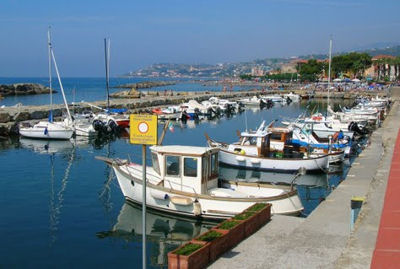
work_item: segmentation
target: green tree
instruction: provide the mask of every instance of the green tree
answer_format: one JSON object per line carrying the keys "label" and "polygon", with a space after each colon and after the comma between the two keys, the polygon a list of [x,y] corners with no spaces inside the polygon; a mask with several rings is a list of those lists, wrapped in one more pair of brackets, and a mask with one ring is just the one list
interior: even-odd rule
{"label": "green tree", "polygon": [[325,66],[325,64],[314,59],[310,59],[307,63],[303,63],[299,65],[298,66],[298,71],[300,75],[300,79],[303,81],[312,81],[312,82],[316,81],[321,74]]}

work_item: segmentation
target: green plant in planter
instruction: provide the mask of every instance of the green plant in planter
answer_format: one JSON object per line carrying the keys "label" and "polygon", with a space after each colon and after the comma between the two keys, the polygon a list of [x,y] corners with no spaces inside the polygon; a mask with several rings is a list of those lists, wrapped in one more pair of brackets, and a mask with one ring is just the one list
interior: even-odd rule
{"label": "green plant in planter", "polygon": [[199,249],[204,245],[190,243],[184,246],[185,247],[180,248],[174,252],[174,254],[187,256]]}
{"label": "green plant in planter", "polygon": [[238,220],[245,220],[249,218],[255,214],[255,212],[251,211],[248,211],[244,212],[235,216],[234,218],[233,216],[233,219]]}
{"label": "green plant in planter", "polygon": [[233,228],[234,227],[240,223],[238,221],[230,220],[229,221],[225,221],[217,228],[224,230],[229,230]]}
{"label": "green plant in planter", "polygon": [[257,212],[263,209],[267,206],[267,204],[261,203],[257,203],[255,204],[246,210],[246,211],[250,211]]}
{"label": "green plant in planter", "polygon": [[217,238],[222,236],[223,235],[219,232],[215,231],[210,231],[205,234],[199,237],[198,240],[203,241],[210,242],[216,239]]}

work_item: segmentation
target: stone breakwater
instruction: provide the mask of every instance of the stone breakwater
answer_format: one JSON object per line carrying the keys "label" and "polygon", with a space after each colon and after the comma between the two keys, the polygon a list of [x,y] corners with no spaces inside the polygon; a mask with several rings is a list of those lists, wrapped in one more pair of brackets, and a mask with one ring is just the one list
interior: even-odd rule
{"label": "stone breakwater", "polygon": [[[8,85],[4,84],[0,85],[0,96],[7,96],[22,95],[43,94],[49,94],[49,88],[44,86],[40,84],[32,83],[20,83],[16,84],[10,84]],[[55,91],[53,90],[53,92],[57,92]]]}
{"label": "stone breakwater", "polygon": [[130,88],[141,89],[157,87],[164,86],[174,85],[177,83],[174,81],[144,81],[146,82],[131,83],[119,85],[114,87],[115,88]]}
{"label": "stone breakwater", "polygon": [[[241,98],[264,94],[285,93],[289,91],[274,91],[262,92],[258,90],[253,90],[249,91],[219,92],[171,92],[167,92],[167,96],[162,92],[148,92],[146,96],[139,98],[127,98],[111,99],[110,108],[127,108],[130,113],[150,113],[152,108],[161,106],[176,105],[194,99],[200,102],[215,96],[220,98],[236,100]],[[42,106],[17,106],[0,108],[0,136],[18,135],[18,122],[28,122],[33,123],[48,117],[50,108],[47,104]],[[335,99],[353,99],[361,95],[375,96],[378,94],[385,95],[385,93],[371,92],[332,92],[330,98]],[[70,105],[70,110],[79,113],[85,110],[92,109],[87,103],[80,103],[75,105]],[[54,117],[60,117],[65,111],[64,105],[53,105],[53,113]],[[313,94],[314,98],[327,98],[327,92],[317,92]],[[106,106],[104,101],[91,102],[91,104],[105,108]],[[304,98],[309,98],[309,94],[305,91],[294,91]]]}

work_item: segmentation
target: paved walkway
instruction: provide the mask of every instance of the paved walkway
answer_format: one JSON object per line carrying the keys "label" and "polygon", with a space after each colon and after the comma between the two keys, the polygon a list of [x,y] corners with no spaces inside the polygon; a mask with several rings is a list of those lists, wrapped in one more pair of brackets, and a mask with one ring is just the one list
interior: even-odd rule
{"label": "paved walkway", "polygon": [[[370,139],[370,144],[355,161],[349,172],[347,179],[341,183],[338,187],[309,217],[305,219],[277,216],[273,216],[271,222],[212,264],[209,268],[353,268],[369,268],[375,245],[388,175],[393,149],[394,141],[393,134],[397,134],[400,126],[400,107],[396,101],[382,127],[374,132]],[[367,197],[353,231],[350,230],[350,201],[353,196],[360,196]],[[400,88],[394,88],[392,96],[396,98],[400,98]]]}
{"label": "paved walkway", "polygon": [[377,240],[373,256],[371,268],[400,268],[400,133],[399,131],[397,138],[392,159],[391,166],[384,203]]}

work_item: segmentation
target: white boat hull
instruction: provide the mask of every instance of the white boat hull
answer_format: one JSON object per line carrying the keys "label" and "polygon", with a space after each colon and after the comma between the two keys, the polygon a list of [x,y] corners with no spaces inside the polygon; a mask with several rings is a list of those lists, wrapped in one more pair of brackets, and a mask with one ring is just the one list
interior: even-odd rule
{"label": "white boat hull", "polygon": [[[279,196],[275,199],[269,198],[234,198],[216,197],[208,195],[202,195],[190,194],[173,190],[169,188],[165,188],[153,184],[147,183],[146,202],[148,207],[161,211],[185,216],[212,219],[222,219],[231,217],[239,213],[247,208],[257,202],[267,202],[272,204],[271,212],[274,214],[280,214],[297,215],[304,209],[299,198],[297,192]],[[127,168],[126,165],[119,166],[113,164],[113,168],[124,196],[128,200],[137,203],[142,203],[142,181],[139,179],[141,170],[139,165],[137,169]],[[173,203],[174,198],[179,198],[191,201],[191,203],[185,204]],[[200,204],[200,215],[197,211]],[[236,188],[232,184],[231,188]]]}
{"label": "white boat hull", "polygon": [[19,130],[20,135],[24,136],[24,137],[40,139],[57,139],[64,140],[69,139],[71,138],[73,134],[73,130],[62,125],[48,122],[39,122],[39,123],[35,125],[32,127],[21,127]]}
{"label": "white boat hull", "polygon": [[309,172],[313,171],[318,172],[324,172],[328,169],[329,163],[328,164],[329,158],[327,154],[323,156],[314,158],[300,159],[295,158],[293,159],[265,158],[261,158],[253,156],[245,155],[229,152],[223,149],[221,149],[219,153],[219,161],[227,165],[238,167],[246,169],[250,169],[283,172],[295,172],[299,170],[299,168],[305,168]]}

